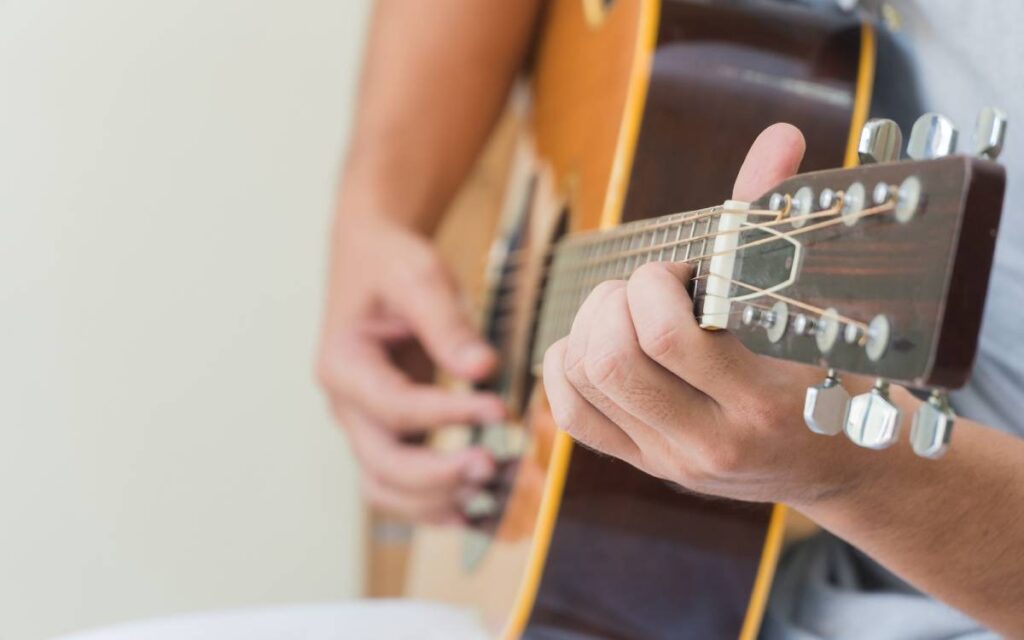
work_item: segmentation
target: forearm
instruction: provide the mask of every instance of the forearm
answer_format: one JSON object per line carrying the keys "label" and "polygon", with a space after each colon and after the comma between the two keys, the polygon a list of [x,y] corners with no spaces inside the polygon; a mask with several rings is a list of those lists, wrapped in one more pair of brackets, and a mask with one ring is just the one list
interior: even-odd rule
{"label": "forearm", "polygon": [[339,211],[342,215],[359,211],[392,216],[423,231],[432,229],[473,163],[504,104],[509,89],[522,62],[536,18],[539,0],[518,0],[514,2],[464,2],[460,0],[378,0],[366,52],[353,135],[340,186]]}
{"label": "forearm", "polygon": [[[803,507],[805,513],[837,535],[857,546],[907,581],[1009,637],[1024,637],[1024,517],[1020,508],[1024,503],[1024,442],[990,428],[959,418],[953,446],[940,462],[915,457],[905,442],[882,454],[881,473],[850,492]],[[902,389],[893,396],[904,411],[906,428],[918,401]]]}

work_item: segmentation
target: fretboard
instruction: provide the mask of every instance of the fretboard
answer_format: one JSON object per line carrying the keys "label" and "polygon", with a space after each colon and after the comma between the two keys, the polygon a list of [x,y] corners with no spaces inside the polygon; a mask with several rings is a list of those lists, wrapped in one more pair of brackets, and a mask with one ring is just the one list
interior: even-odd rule
{"label": "fretboard", "polygon": [[533,354],[533,365],[539,367],[547,347],[568,334],[577,311],[591,291],[603,281],[628,278],[638,267],[650,262],[688,262],[694,268],[694,299],[696,305],[703,294],[702,275],[706,270],[722,210],[720,206],[691,212],[681,213],[630,223],[612,229],[570,235],[556,245],[543,296]]}

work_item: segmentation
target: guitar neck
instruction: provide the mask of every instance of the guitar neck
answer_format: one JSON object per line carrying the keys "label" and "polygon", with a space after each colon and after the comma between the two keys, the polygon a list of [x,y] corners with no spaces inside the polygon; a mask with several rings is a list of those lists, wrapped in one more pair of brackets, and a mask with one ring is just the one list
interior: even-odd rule
{"label": "guitar neck", "polygon": [[591,291],[604,280],[627,279],[636,269],[650,262],[674,262],[692,264],[694,279],[693,293],[695,308],[699,308],[706,289],[702,275],[706,274],[712,257],[716,234],[723,216],[736,215],[744,212],[726,210],[723,205],[699,210],[674,214],[625,224],[611,229],[569,235],[555,246],[542,301],[532,361],[535,368],[539,367],[546,349],[557,340],[567,335],[577,311]]}

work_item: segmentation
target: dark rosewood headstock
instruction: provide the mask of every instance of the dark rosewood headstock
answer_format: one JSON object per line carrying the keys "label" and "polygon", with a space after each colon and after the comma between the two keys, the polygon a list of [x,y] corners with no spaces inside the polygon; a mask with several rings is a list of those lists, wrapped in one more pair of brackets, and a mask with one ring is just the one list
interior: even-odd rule
{"label": "dark rosewood headstock", "polygon": [[[735,265],[729,283],[732,301],[728,326],[751,350],[770,356],[889,379],[917,387],[956,388],[965,383],[974,358],[1002,205],[1005,177],[1003,167],[989,160],[964,156],[951,156],[932,160],[899,162],[804,174],[785,181],[753,203],[744,229],[738,235]],[[793,222],[782,222],[766,213],[778,209]],[[769,294],[757,294],[787,280],[791,282]]]}

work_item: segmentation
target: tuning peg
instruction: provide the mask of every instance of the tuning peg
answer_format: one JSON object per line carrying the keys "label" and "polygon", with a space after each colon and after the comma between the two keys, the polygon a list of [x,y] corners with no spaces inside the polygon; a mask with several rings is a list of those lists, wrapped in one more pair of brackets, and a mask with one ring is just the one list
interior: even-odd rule
{"label": "tuning peg", "polygon": [[888,391],[889,383],[882,379],[878,379],[874,387],[867,393],[856,396],[851,400],[845,427],[847,436],[856,444],[863,447],[875,449],[882,449],[890,446],[897,440],[901,419],[901,410],[890,401]]}
{"label": "tuning peg", "polygon": [[914,414],[910,435],[910,439],[913,450],[918,456],[934,459],[941,457],[945,452],[951,439],[952,431],[956,416],[949,404],[947,395],[941,391],[937,390],[932,393],[927,402],[923,403]]}
{"label": "tuning peg", "polygon": [[994,160],[998,158],[1002,150],[1005,138],[1007,126],[1007,118],[1006,113],[999,109],[992,107],[985,107],[979,112],[975,132],[975,154]]}
{"label": "tuning peg", "polygon": [[910,157],[916,160],[923,160],[941,157],[955,152],[957,143],[958,132],[950,119],[938,113],[925,113],[915,122],[909,140],[907,152]]}
{"label": "tuning peg", "polygon": [[892,162],[900,159],[902,144],[902,133],[898,124],[890,119],[871,119],[862,128],[858,145],[858,153],[861,164]]}
{"label": "tuning peg", "polygon": [[806,424],[811,431],[819,434],[832,436],[841,432],[845,425],[850,402],[850,395],[841,385],[835,370],[829,368],[826,379],[820,384],[808,387],[806,394],[803,415]]}

